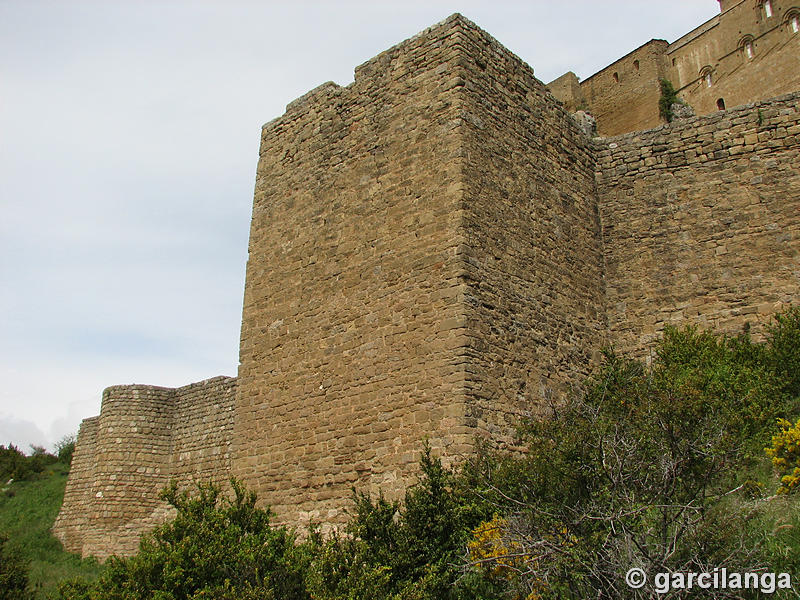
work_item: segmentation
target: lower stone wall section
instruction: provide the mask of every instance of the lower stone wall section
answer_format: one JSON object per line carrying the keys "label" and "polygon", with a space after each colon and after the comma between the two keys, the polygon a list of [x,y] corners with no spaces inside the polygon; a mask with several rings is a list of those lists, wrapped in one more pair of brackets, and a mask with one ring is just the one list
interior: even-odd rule
{"label": "lower stone wall section", "polygon": [[793,94],[704,117],[696,117],[644,132],[598,141],[598,185],[606,262],[607,308],[610,337],[617,349],[645,356],[666,325],[692,324],[734,335],[747,327],[758,336],[774,314],[800,298],[800,94]]}
{"label": "lower stone wall section", "polygon": [[88,509],[92,499],[91,490],[94,484],[97,458],[97,432],[100,416],[82,420],[77,438],[61,509],[56,519],[53,530],[66,549],[73,552],[81,552],[85,538],[94,528]]}
{"label": "lower stone wall section", "polygon": [[82,423],[62,506],[52,530],[67,550],[104,559],[113,554],[127,555],[137,551],[140,536],[165,520],[170,514],[169,506],[158,499],[159,491],[172,479],[185,486],[195,481],[226,478],[230,471],[230,453],[236,378],[217,377],[180,388],[168,388],[140,385],[113,386],[104,391],[101,414]]}

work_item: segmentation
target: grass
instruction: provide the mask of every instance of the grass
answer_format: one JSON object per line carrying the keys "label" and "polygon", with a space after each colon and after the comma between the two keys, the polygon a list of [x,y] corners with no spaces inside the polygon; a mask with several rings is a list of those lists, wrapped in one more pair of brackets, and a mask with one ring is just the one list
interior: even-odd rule
{"label": "grass", "polygon": [[765,459],[758,470],[754,470],[753,475],[767,484],[763,492],[769,499],[764,502],[752,526],[754,534],[763,536],[761,540],[767,555],[771,557],[770,570],[777,572],[788,572],[792,574],[795,590],[799,581],[795,579],[800,575],[800,494],[775,495],[779,482],[779,478],[772,469],[770,459]]}
{"label": "grass", "polygon": [[95,559],[83,560],[77,555],[66,552],[50,531],[61,505],[67,478],[68,467],[61,462],[48,466],[42,474],[29,481],[12,482],[8,490],[0,493],[0,531],[8,535],[10,547],[20,552],[30,564],[29,577],[31,587],[37,600],[44,600],[57,590],[58,583],[62,580],[78,576],[95,579],[102,569]]}

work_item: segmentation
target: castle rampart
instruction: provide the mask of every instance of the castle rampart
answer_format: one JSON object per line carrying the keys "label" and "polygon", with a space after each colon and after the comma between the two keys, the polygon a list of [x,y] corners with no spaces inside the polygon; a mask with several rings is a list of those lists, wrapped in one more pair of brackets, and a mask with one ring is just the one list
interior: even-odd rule
{"label": "castle rampart", "polygon": [[54,531],[67,550],[104,558],[112,553],[127,554],[135,552],[142,532],[151,529],[168,516],[167,505],[158,499],[159,491],[174,478],[183,485],[195,480],[225,479],[230,471],[230,447],[236,379],[218,377],[177,389],[140,385],[113,386],[104,390],[101,414],[97,417],[84,420],[81,426],[62,508],[55,522]]}
{"label": "castle rampart", "polygon": [[[295,524],[344,522],[352,487],[397,498],[412,481],[424,439],[448,463],[467,455],[478,437],[509,443],[517,419],[575,391],[590,368],[592,354],[608,343],[643,356],[666,323],[692,323],[733,332],[750,323],[754,331],[800,292],[798,94],[617,138],[590,139],[523,62],[464,17],[455,15],[359,66],[351,85],[323,84],[287,106],[286,113],[263,127],[254,199],[243,310],[239,379],[219,378],[177,389],[125,386],[107,389],[100,417],[84,422],[56,532],[69,549],[100,556],[133,551],[137,536],[167,514],[156,490],[173,476],[181,482],[235,474],[275,510],[279,521]],[[646,62],[653,45],[641,48],[639,72],[658,66]]]}
{"label": "castle rampart", "polygon": [[606,265],[606,292],[610,338],[619,349],[643,354],[667,325],[695,324],[721,332],[737,333],[747,324],[757,334],[774,313],[792,304],[800,295],[800,94],[794,94],[701,118],[697,117],[649,131],[597,141],[598,179]]}
{"label": "castle rampart", "polygon": [[463,102],[464,169],[463,218],[460,224],[461,245],[466,291],[462,301],[466,312],[464,359],[467,365],[467,423],[474,432],[496,441],[509,440],[520,417],[529,415],[544,401],[562,398],[580,382],[589,368],[591,352],[603,346],[605,339],[602,245],[594,175],[595,164],[591,142],[522,61],[471,24],[465,43]]}

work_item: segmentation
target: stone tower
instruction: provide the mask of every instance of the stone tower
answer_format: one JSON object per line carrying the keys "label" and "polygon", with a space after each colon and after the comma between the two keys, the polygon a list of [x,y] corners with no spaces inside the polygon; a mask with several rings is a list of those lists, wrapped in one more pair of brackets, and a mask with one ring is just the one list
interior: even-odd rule
{"label": "stone tower", "polygon": [[463,16],[455,15],[357,67],[352,85],[325,84],[287,106],[286,114],[263,127],[251,229],[244,304],[234,439],[233,474],[245,480],[288,521],[339,520],[353,485],[396,494],[410,483],[424,438],[439,453],[455,458],[469,451],[477,435],[508,440],[515,418],[529,410],[533,399],[561,393],[587,368],[589,350],[603,344],[602,257],[590,143],[525,64]]}

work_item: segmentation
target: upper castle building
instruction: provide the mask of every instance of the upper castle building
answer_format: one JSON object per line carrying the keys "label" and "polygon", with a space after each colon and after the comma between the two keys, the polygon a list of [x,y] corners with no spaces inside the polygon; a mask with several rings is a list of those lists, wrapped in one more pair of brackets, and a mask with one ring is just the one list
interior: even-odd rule
{"label": "upper castle building", "polygon": [[581,82],[571,71],[548,84],[548,88],[571,111],[586,109],[597,119],[598,133],[607,136],[653,128],[664,122],[659,115],[660,79],[668,79],[698,116],[800,90],[800,5],[797,0],[719,0],[721,13],[671,43],[657,38],[648,42]]}

